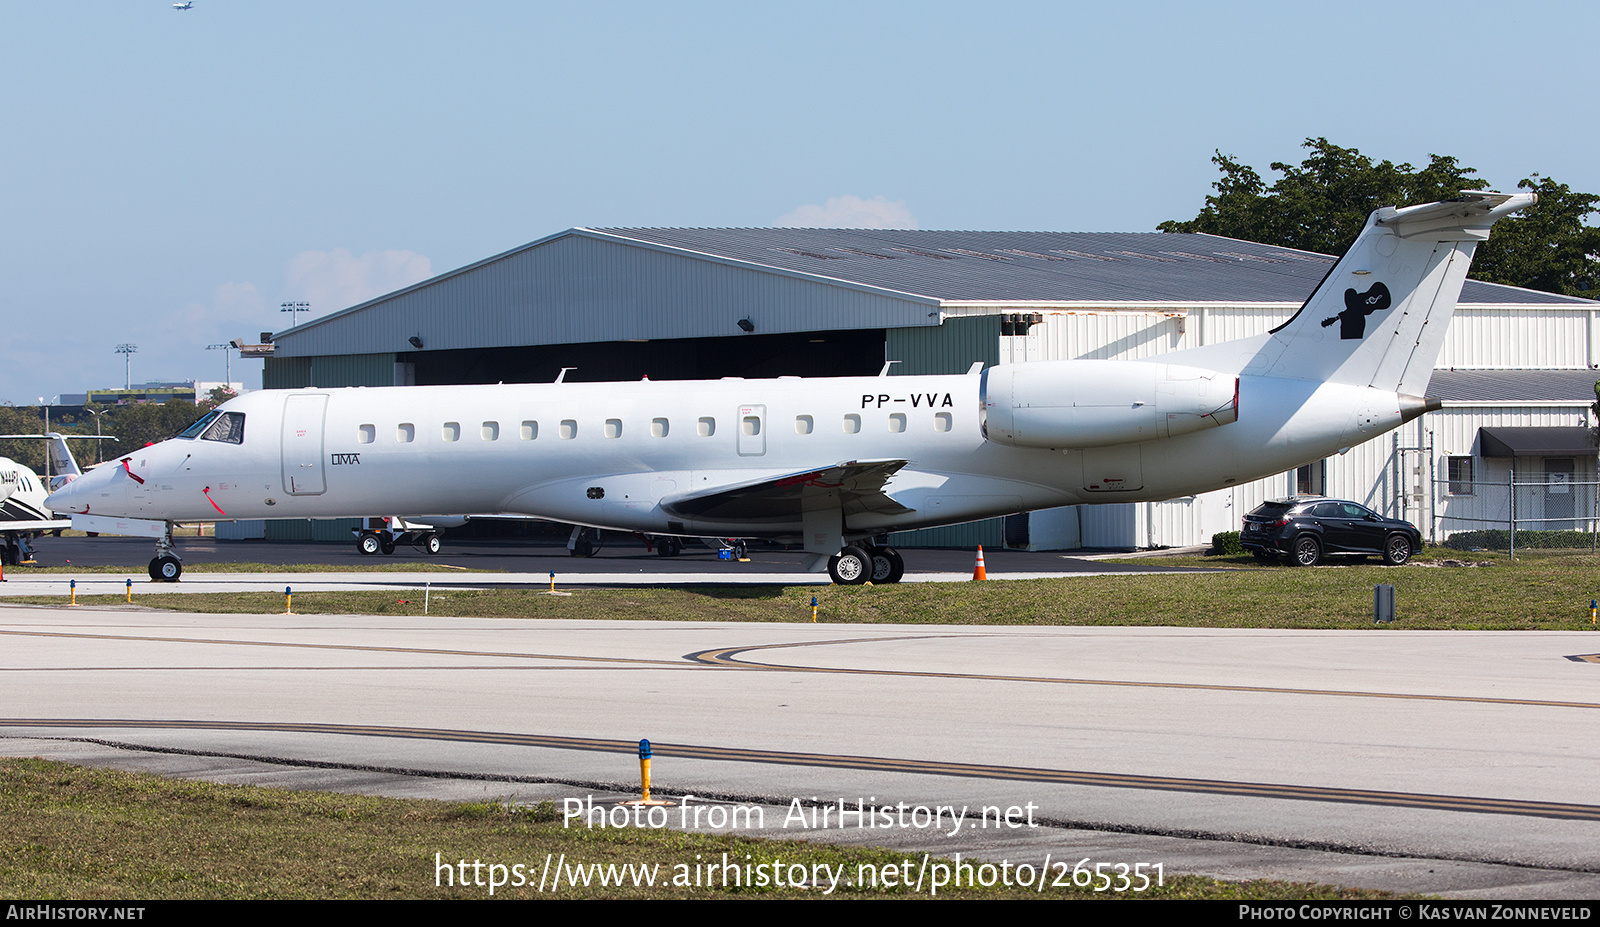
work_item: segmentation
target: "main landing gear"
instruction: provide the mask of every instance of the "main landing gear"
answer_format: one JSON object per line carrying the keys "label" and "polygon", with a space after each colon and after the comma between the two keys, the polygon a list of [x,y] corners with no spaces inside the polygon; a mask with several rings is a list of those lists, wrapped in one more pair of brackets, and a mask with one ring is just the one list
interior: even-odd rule
{"label": "main landing gear", "polygon": [[874,584],[889,584],[899,582],[904,574],[904,561],[900,554],[891,547],[868,544],[864,545],[851,544],[846,546],[828,561],[828,571],[834,583],[841,585],[858,585],[870,582]]}
{"label": "main landing gear", "polygon": [[182,572],[182,564],[172,540],[173,525],[168,522],[156,545],[156,556],[149,562],[148,571],[151,581],[162,582],[178,582]]}

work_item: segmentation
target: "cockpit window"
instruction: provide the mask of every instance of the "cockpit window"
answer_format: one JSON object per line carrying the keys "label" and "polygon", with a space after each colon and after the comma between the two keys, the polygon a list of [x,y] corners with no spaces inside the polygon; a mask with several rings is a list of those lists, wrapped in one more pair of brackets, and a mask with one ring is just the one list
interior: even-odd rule
{"label": "cockpit window", "polygon": [[192,439],[197,437],[214,421],[223,414],[217,411],[211,411],[182,431],[175,437],[186,439]]}
{"label": "cockpit window", "polygon": [[244,413],[234,412],[224,412],[207,428],[201,436],[203,440],[214,441],[236,444],[242,444],[245,418]]}
{"label": "cockpit window", "polygon": [[206,440],[237,444],[242,444],[245,417],[243,413],[233,412],[211,411],[176,436],[183,439],[193,439],[197,437]]}

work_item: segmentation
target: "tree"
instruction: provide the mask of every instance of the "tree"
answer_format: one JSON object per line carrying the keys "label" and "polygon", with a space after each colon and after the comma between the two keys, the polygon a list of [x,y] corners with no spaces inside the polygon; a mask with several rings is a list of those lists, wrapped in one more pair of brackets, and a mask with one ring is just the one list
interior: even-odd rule
{"label": "tree", "polygon": [[[1453,157],[1432,154],[1428,165],[1418,170],[1408,163],[1374,162],[1357,150],[1338,147],[1321,137],[1303,142],[1312,152],[1299,166],[1274,161],[1270,168],[1284,175],[1269,188],[1254,169],[1218,152],[1212,160],[1223,171],[1199,216],[1187,222],[1167,221],[1157,227],[1164,232],[1199,232],[1330,254],[1341,254],[1354,241],[1372,210],[1387,205],[1407,205],[1446,199],[1490,185]],[[1586,218],[1600,210],[1600,197],[1573,192],[1565,185],[1535,175],[1518,185],[1538,193],[1541,201],[1514,221],[1497,225],[1494,236],[1479,250],[1471,276],[1478,279],[1577,296],[1595,288],[1600,271],[1600,230],[1586,224]]]}

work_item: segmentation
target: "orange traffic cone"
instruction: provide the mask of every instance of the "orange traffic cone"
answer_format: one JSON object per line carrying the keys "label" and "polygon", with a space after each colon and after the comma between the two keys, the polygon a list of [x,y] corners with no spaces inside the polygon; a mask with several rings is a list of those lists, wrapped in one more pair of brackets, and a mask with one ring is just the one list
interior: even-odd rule
{"label": "orange traffic cone", "polygon": [[987,579],[983,550],[980,544],[977,550],[974,572],[972,579],[975,581]]}

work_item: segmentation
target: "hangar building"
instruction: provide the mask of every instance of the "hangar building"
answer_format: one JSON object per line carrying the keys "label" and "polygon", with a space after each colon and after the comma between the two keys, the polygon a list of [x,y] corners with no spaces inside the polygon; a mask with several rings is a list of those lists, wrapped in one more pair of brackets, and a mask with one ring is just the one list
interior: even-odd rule
{"label": "hangar building", "polygon": [[[556,234],[279,333],[262,384],[274,388],[553,381],[564,367],[569,381],[797,376],[871,376],[892,362],[891,375],[963,373],[973,365],[1069,358],[1130,359],[1257,334],[1291,316],[1335,262],[1324,255],[1199,234],[796,229],[576,228]],[[1241,516],[1262,500],[1304,490],[1342,496],[1413,521],[1434,537],[1493,521],[1510,502],[1504,483],[1511,470],[1569,484],[1566,494],[1536,491],[1520,504],[1523,517],[1548,505],[1552,517],[1588,517],[1593,504],[1594,450],[1586,432],[1600,350],[1600,302],[1468,280],[1429,391],[1445,408],[1343,455],[1254,483],[1166,502],[1074,507],[897,535],[902,546],[1147,547],[1204,543],[1216,531],[1237,530]],[[349,537],[336,526],[326,536]]]}

